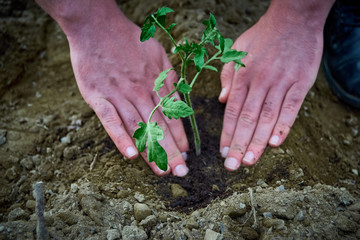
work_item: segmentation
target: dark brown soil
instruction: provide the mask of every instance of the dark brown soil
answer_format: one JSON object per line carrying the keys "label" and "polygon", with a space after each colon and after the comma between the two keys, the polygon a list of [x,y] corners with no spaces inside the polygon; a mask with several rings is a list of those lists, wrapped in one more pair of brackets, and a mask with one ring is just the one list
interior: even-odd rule
{"label": "dark brown soil", "polygon": [[[241,167],[238,171],[230,173],[225,170],[219,152],[219,145],[224,106],[216,101],[221,89],[218,73],[204,72],[194,89],[192,98],[202,141],[202,155],[195,156],[193,150],[188,153],[189,174],[184,178],[167,177],[157,178],[142,159],[131,161],[124,158],[116,149],[94,113],[83,100],[77,88],[71,66],[68,44],[66,38],[56,23],[33,2],[0,1],[0,203],[0,239],[35,239],[36,218],[34,209],[33,184],[38,181],[43,181],[45,186],[45,210],[48,229],[52,239],[110,239],[108,231],[120,232],[125,239],[125,227],[144,231],[148,239],[203,239],[208,230],[218,233],[225,239],[287,238],[300,239],[351,239],[360,238],[359,178],[360,162],[360,111],[349,107],[338,101],[329,89],[321,69],[314,86],[306,98],[288,138],[280,148],[267,148],[259,162],[253,167]],[[175,40],[181,40],[186,36],[189,41],[198,40],[202,31],[200,23],[211,12],[215,15],[219,28],[224,36],[236,39],[238,35],[257,21],[269,4],[269,0],[219,1],[208,0],[196,1],[119,1],[120,7],[131,20],[142,25],[144,16],[165,4],[176,11],[170,17],[179,23],[174,30]],[[139,202],[148,204],[155,219],[154,225],[145,225],[135,218],[134,207]],[[173,198],[170,184],[179,184],[187,191],[188,197]],[[255,206],[258,225],[254,225],[248,187],[254,190]],[[171,45],[162,34],[156,36],[170,54]],[[179,66],[178,59],[170,56],[171,61],[175,67]],[[272,213],[272,226],[266,218],[265,214]],[[188,121],[184,120],[185,128],[190,130]],[[192,145],[192,133],[188,132],[189,141]],[[244,213],[237,208],[246,205]]]}

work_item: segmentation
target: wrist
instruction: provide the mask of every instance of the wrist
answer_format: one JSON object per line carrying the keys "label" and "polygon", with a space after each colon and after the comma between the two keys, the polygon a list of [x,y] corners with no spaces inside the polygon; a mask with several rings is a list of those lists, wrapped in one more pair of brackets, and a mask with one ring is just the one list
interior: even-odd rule
{"label": "wrist", "polygon": [[290,24],[294,26],[303,27],[313,30],[322,32],[329,12],[335,0],[301,0],[303,1],[295,0],[272,0],[271,4],[264,17],[268,21],[274,25],[274,27],[278,28],[286,24]]}
{"label": "wrist", "polygon": [[105,28],[110,29],[116,24],[118,28],[121,24],[125,26],[134,25],[131,21],[127,19],[125,15],[122,13],[114,0],[104,0],[100,1],[96,0],[61,0],[63,1],[55,0],[36,0],[39,5],[58,23],[68,38],[73,38],[85,35],[90,32],[99,32]]}

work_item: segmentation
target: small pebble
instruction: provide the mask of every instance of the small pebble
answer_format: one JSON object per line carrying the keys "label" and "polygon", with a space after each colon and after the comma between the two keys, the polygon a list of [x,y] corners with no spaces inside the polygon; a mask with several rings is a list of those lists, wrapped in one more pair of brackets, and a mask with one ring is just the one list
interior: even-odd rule
{"label": "small pebble", "polygon": [[134,215],[136,219],[136,220],[140,221],[146,218],[146,217],[151,215],[152,213],[151,209],[145,204],[140,203],[136,203],[134,206]]}
{"label": "small pebble", "polygon": [[264,218],[273,218],[273,216],[271,212],[264,212],[263,214]]}
{"label": "small pebble", "polygon": [[205,235],[204,240],[217,240],[220,235],[219,233],[214,231],[210,229],[207,229]]}
{"label": "small pebble", "polygon": [[175,198],[180,197],[184,197],[188,196],[188,195],[187,191],[178,184],[171,184],[171,188],[172,196]]}
{"label": "small pebble", "polygon": [[280,192],[284,192],[285,190],[285,189],[284,185],[281,185],[277,187],[276,186],[275,191]]}
{"label": "small pebble", "polygon": [[118,230],[116,229],[109,229],[111,230],[107,230],[107,240],[113,240],[120,239],[120,235],[121,236]]}
{"label": "small pebble", "polygon": [[136,192],[134,196],[134,197],[137,201],[141,203],[145,201],[145,196],[142,194],[138,192]]}

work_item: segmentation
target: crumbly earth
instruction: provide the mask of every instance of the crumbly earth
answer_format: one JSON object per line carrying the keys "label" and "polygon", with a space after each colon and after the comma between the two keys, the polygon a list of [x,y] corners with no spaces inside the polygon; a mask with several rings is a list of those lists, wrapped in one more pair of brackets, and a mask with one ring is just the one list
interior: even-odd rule
{"label": "crumbly earth", "polygon": [[[321,70],[316,83],[309,93],[287,140],[280,148],[266,150],[262,158],[256,166],[230,173],[223,169],[223,160],[218,152],[224,106],[216,101],[220,90],[219,73],[205,72],[198,81],[193,93],[193,100],[198,118],[203,145],[201,157],[197,157],[190,151],[188,161],[190,172],[186,178],[165,177],[161,178],[155,177],[142,159],[132,161],[125,159],[116,149],[93,112],[82,99],[75,82],[71,66],[66,38],[56,23],[32,2],[1,0],[0,5],[0,97],[0,239],[36,239],[36,218],[33,191],[34,182],[43,181],[45,189],[45,222],[50,239],[283,239],[360,239],[360,194],[358,172],[360,168],[360,141],[359,126],[360,112],[339,102],[329,90]],[[185,36],[190,40],[198,40],[202,31],[201,23],[211,11],[217,19],[219,28],[224,36],[234,39],[258,20],[270,2],[264,0],[224,1],[205,0],[197,1],[134,1],[118,1],[120,7],[131,20],[141,25],[145,15],[164,5],[175,9],[169,20],[179,22],[174,31],[175,40],[182,40]],[[163,34],[156,34],[159,40],[170,53],[171,46]],[[178,68],[178,60],[170,56],[172,63]],[[190,124],[185,120],[185,127]]]}

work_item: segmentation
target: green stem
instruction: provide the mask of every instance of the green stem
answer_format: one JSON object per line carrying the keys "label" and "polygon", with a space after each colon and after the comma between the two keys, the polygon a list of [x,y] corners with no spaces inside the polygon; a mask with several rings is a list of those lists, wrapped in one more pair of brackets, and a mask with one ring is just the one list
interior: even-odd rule
{"label": "green stem", "polygon": [[185,80],[183,78],[179,78],[181,79],[178,82],[178,84],[176,88],[175,88],[169,93],[163,97],[161,99],[161,97],[158,93],[158,96],[160,99],[159,103],[156,105],[150,114],[148,119],[148,123],[150,122],[152,117],[155,112],[162,104],[166,98],[167,98],[176,92],[178,89],[179,84],[183,81]]}
{"label": "green stem", "polygon": [[[195,117],[195,114],[193,114],[189,116],[191,125],[192,126],[193,136],[194,134],[194,139],[196,154],[198,157],[201,153],[201,142],[199,133]],[[185,93],[184,96],[186,102],[189,107],[192,108],[192,105],[189,93]]]}
{"label": "green stem", "polygon": [[[197,125],[195,117],[195,114],[193,114],[189,116],[190,121],[194,137],[195,151],[197,156],[199,156],[201,153],[201,141]],[[186,62],[189,56],[187,56],[183,61],[182,59],[181,72],[181,78],[185,80],[183,81],[186,83],[188,83],[186,77]],[[185,93],[184,96],[185,101],[190,108],[193,109],[189,93]]]}
{"label": "green stem", "polygon": [[210,62],[216,59],[218,59],[217,57],[220,53],[221,55],[221,51],[218,52],[211,57],[211,58],[206,61],[202,67],[199,72],[197,72],[192,81],[190,85],[192,88],[193,86],[195,83],[195,82],[200,74],[204,68],[204,66],[208,65]]}
{"label": "green stem", "polygon": [[[178,46],[171,34],[170,34],[164,26],[162,26],[154,16],[155,15],[151,15],[155,22],[169,37],[169,38],[175,47],[177,48]],[[185,60],[183,55],[180,50],[178,53],[180,57],[183,61]]]}

